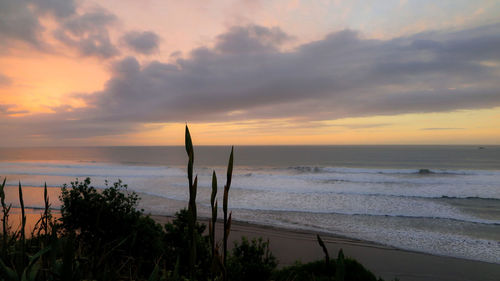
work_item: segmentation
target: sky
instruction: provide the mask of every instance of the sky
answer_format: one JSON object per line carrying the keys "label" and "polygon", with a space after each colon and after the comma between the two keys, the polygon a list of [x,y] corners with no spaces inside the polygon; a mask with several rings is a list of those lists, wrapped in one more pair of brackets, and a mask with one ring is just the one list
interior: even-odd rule
{"label": "sky", "polygon": [[448,144],[500,145],[500,1],[478,0],[457,0],[311,1],[289,0],[270,1],[248,0],[233,1],[105,0],[0,0],[0,146],[183,145],[185,123],[189,124],[195,145],[277,145]]}

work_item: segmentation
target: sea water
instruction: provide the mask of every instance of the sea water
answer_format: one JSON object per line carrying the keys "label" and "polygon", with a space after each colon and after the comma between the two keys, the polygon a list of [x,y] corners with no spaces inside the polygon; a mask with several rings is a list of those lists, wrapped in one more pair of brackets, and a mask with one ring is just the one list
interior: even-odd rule
{"label": "sea water", "polygon": [[[475,146],[235,146],[235,165],[229,200],[229,208],[237,220],[296,229],[306,229],[371,241],[404,249],[489,262],[500,264],[500,146],[479,147]],[[111,183],[120,179],[132,190],[141,194],[141,206],[147,213],[171,215],[187,205],[188,193],[186,172],[187,156],[183,147],[72,147],[68,148],[0,148],[0,176],[7,177],[7,195],[15,208],[18,204],[16,186],[20,180],[28,194],[25,205],[34,208],[42,207],[41,190],[46,181],[52,196],[53,208],[61,207],[56,197],[60,186],[76,179],[90,177],[94,186],[104,188],[106,180]],[[195,150],[195,171],[199,179],[197,202],[199,215],[209,217],[212,170],[217,171],[219,186],[219,203],[226,178],[226,166],[230,147],[197,146]]]}

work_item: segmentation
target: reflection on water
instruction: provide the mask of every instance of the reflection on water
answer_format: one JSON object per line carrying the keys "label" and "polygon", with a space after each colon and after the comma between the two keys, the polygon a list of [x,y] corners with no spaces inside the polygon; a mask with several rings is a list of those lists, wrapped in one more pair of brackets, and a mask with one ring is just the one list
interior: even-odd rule
{"label": "reflection on water", "polygon": [[[26,224],[25,228],[26,230],[26,237],[31,237],[31,235],[35,226],[40,219],[43,212],[41,209],[25,208]],[[11,233],[20,230],[21,226],[22,213],[20,208],[11,208],[9,215],[9,225],[11,228]],[[59,219],[61,216],[59,210],[51,210],[52,215],[55,219]]]}

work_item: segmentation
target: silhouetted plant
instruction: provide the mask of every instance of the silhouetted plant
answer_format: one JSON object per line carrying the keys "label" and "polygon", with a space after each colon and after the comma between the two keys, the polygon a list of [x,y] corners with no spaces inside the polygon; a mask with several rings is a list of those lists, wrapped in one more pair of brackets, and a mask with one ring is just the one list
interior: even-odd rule
{"label": "silhouetted plant", "polygon": [[344,281],[346,272],[345,264],[345,260],[344,256],[343,251],[341,248],[338,253],[338,256],[336,262],[336,266],[335,277],[336,281]]}
{"label": "silhouetted plant", "polygon": [[[305,264],[298,262],[294,265],[282,268],[282,269],[274,272],[273,276],[273,280],[280,281],[289,281],[287,280],[302,281],[316,280],[319,281],[337,281],[336,277],[336,271],[337,267],[335,262],[331,261],[327,268],[325,265],[324,260],[313,261]],[[347,258],[344,259],[345,269],[345,274],[344,281],[380,281],[384,279],[374,277],[375,275],[362,266],[360,263],[353,259]]]}
{"label": "silhouetted plant", "polygon": [[318,233],[317,236],[317,240],[323,251],[325,255],[325,263],[328,267],[328,265],[330,262],[329,254],[327,249],[323,241],[319,235]]}
{"label": "silhouetted plant", "polygon": [[269,245],[269,241],[264,242],[262,238],[249,240],[243,236],[240,243],[235,242],[235,246],[232,250],[232,254],[228,259],[227,269],[228,271],[228,279],[231,280],[249,281],[258,280],[269,280],[273,272],[277,266],[277,261],[273,254],[270,252]]}
{"label": "silhouetted plant", "polygon": [[9,213],[11,208],[11,206],[9,203],[8,207],[5,201],[5,190],[6,178],[4,178],[3,182],[0,186],[0,200],[2,208],[2,242],[1,259],[6,260],[7,256],[8,244],[9,246],[10,228],[8,222]]}
{"label": "silhouetted plant", "polygon": [[90,178],[81,181],[71,182],[71,188],[64,184],[60,198],[62,202],[61,211],[62,230],[66,233],[73,233],[82,246],[83,254],[89,257],[87,266],[94,276],[102,276],[106,273],[106,279],[114,279],[124,272],[134,272],[140,275],[148,274],[154,269],[154,261],[163,254],[163,236],[162,227],[136,209],[139,199],[136,193],[127,191],[127,186],[119,181],[99,192],[90,183]]}
{"label": "silhouetted plant", "polygon": [[218,204],[216,199],[217,191],[217,177],[215,171],[213,171],[212,178],[212,189],[210,202],[211,204],[211,218],[209,222],[209,233],[211,250],[211,254],[213,261],[216,257],[215,252],[216,247],[215,234],[215,227],[217,220],[217,214]]}
{"label": "silhouetted plant", "polygon": [[279,281],[289,281],[287,280],[302,281],[314,280],[323,281],[383,281],[383,279],[374,277],[375,275],[363,267],[360,263],[353,259],[349,258],[345,258],[342,249],[339,250],[337,259],[332,261],[329,257],[328,251],[325,244],[319,235],[317,235],[317,240],[325,255],[325,261],[320,260],[304,264],[297,261],[295,265],[286,267],[274,273],[273,279]]}
{"label": "silhouetted plant", "polygon": [[233,156],[234,148],[232,146],[227,169],[227,174],[226,185],[224,186],[223,203],[224,226],[223,237],[223,262],[224,272],[223,279],[227,281],[227,246],[228,238],[230,233],[231,225],[231,214],[229,214],[229,219],[227,215],[228,200],[229,190],[231,185],[233,166]]}
{"label": "silhouetted plant", "polygon": [[165,236],[164,243],[166,248],[165,251],[169,254],[164,257],[170,271],[175,271],[175,265],[177,265],[178,276],[190,276],[196,280],[200,280],[207,279],[210,271],[211,262],[209,240],[208,236],[203,236],[206,226],[203,224],[196,222],[194,229],[195,236],[194,234],[197,256],[197,260],[193,266],[195,270],[191,270],[191,265],[189,264],[191,244],[188,243],[190,237],[189,220],[189,211],[183,209],[175,214],[175,217],[171,223],[165,224]]}
{"label": "silhouetted plant", "polygon": [[[227,169],[227,178],[223,196],[223,211],[224,219],[223,224],[224,228],[223,233],[223,250],[222,255],[220,255],[215,238],[215,224],[217,220],[217,201],[215,200],[217,192],[217,178],[214,170],[212,177],[211,210],[211,218],[209,222],[209,237],[212,269],[222,268],[223,280],[227,280],[226,268],[227,252],[227,243],[230,231],[231,223],[231,214],[228,215],[228,195],[231,183],[233,166],[233,153],[234,149],[232,147]],[[197,249],[200,248],[196,246],[197,241],[194,226],[197,219],[196,206],[197,176],[193,179],[194,155],[194,150],[190,133],[187,124],[185,130],[185,147],[188,157],[188,162],[187,171],[189,187],[188,220],[188,234],[187,232],[189,251],[189,266],[190,272],[193,272],[197,258]],[[218,270],[214,270],[215,275]]]}
{"label": "silhouetted plant", "polygon": [[[3,255],[0,260],[0,280],[19,281],[25,281],[36,280],[42,266],[41,258],[52,249],[50,246],[42,247],[38,244],[33,247],[34,251],[32,255],[28,250],[32,250],[28,245],[30,241],[26,238],[26,216],[21,182],[18,186],[18,191],[21,214],[21,220],[20,229],[15,231],[11,236],[8,230],[10,228],[6,225],[2,227],[8,231],[4,231],[3,236],[2,251]],[[5,186],[5,179],[0,189],[0,195],[2,203],[3,213],[3,222],[7,225],[7,219],[10,208],[5,205],[5,194],[4,190]]]}
{"label": "silhouetted plant", "polygon": [[194,229],[197,218],[196,202],[197,184],[197,176],[193,179],[194,154],[194,150],[191,138],[188,128],[186,124],[185,133],[185,148],[188,155],[188,165],[187,169],[189,189],[188,217],[188,230],[189,260],[189,266],[190,272],[193,272],[196,261],[196,234]]}

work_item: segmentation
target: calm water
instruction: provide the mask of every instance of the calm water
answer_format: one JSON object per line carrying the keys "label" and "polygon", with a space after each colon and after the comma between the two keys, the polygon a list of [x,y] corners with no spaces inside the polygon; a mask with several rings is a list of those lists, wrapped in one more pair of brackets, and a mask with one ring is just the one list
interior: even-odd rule
{"label": "calm water", "polygon": [[[252,147],[235,147],[235,167],[230,199],[230,207],[236,219],[291,228],[317,230],[381,243],[405,249],[491,262],[500,263],[500,146],[488,146],[483,149],[473,146],[274,146]],[[188,195],[185,167],[187,160],[183,147],[89,147],[82,148],[0,148],[0,176],[6,176],[9,187],[7,193],[15,207],[17,200],[15,187],[20,180],[29,194],[25,204],[35,208],[41,207],[41,187],[45,181],[51,188],[52,198],[57,197],[58,187],[77,178],[91,177],[95,186],[104,188],[104,181],[122,179],[131,189],[141,193],[143,199],[141,204],[149,213],[172,214],[186,205]],[[197,147],[195,151],[195,167],[200,180],[198,191],[199,214],[209,217],[210,178],[213,169],[217,171],[221,191],[224,181],[225,169],[230,147]],[[54,199],[52,204],[57,208],[59,203]]]}

